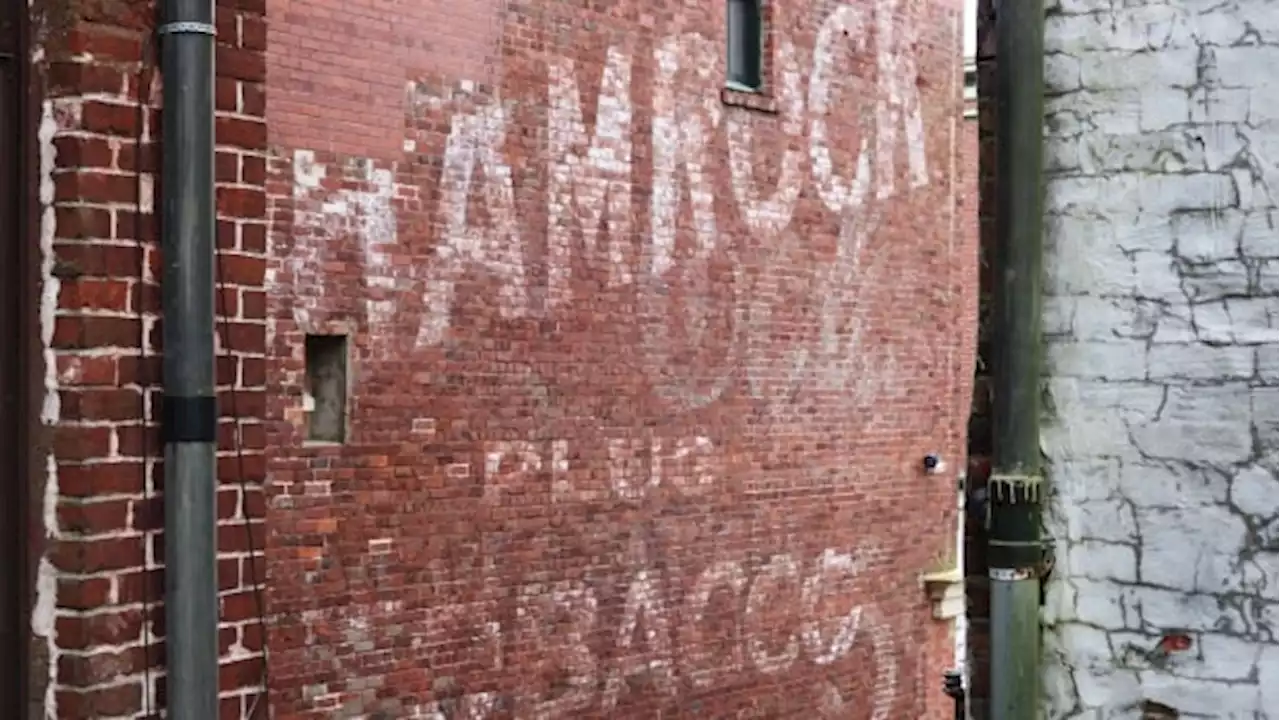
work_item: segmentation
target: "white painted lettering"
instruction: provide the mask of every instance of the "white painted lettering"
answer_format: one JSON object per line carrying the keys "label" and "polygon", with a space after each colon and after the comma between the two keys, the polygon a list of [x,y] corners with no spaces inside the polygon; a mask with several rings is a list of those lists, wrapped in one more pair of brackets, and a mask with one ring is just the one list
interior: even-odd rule
{"label": "white painted lettering", "polygon": [[558,503],[568,502],[573,499],[574,491],[572,482],[569,478],[569,456],[568,441],[561,439],[552,442],[552,501]]}
{"label": "white painted lettering", "polygon": [[916,82],[918,72],[915,56],[922,19],[916,18],[901,24],[905,36],[895,35],[901,11],[909,5],[898,0],[878,0],[876,12],[876,31],[878,79],[876,151],[877,197],[884,200],[894,194],[900,131],[904,133],[911,188],[922,187],[928,183],[923,124],[920,107],[919,91]]}
{"label": "white painted lettering", "polygon": [[648,490],[656,487],[651,474],[646,473],[642,451],[646,447],[642,440],[631,439],[609,439],[608,444],[610,486],[615,496],[620,499],[632,502],[636,502],[644,498]]}
{"label": "white painted lettering", "polygon": [[761,200],[753,169],[756,159],[753,152],[754,136],[753,128],[754,116],[744,113],[730,113],[726,120],[732,187],[744,220],[749,229],[766,240],[778,234],[790,224],[802,185],[801,168],[802,154],[792,146],[798,145],[803,133],[805,100],[801,86],[802,78],[795,46],[784,39],[775,52],[779,82],[779,101],[782,108],[782,128],[786,141],[781,157],[779,176],[772,196]]}
{"label": "white painted lettering", "polygon": [[664,275],[672,266],[676,244],[679,208],[682,191],[681,176],[685,180],[693,211],[695,244],[691,260],[695,264],[706,260],[716,245],[715,195],[706,163],[706,151],[712,132],[720,123],[720,107],[714,91],[717,81],[718,54],[706,38],[694,33],[666,39],[654,51],[657,78],[654,89],[652,135],[653,165],[651,203],[651,246],[648,261],[648,273],[655,278]]}
{"label": "white painted lettering", "polygon": [[759,636],[763,628],[762,616],[772,604],[779,603],[784,606],[793,602],[793,598],[778,598],[778,591],[790,584],[799,585],[799,572],[795,561],[788,553],[773,556],[752,583],[746,606],[746,620],[748,627],[747,651],[757,669],[765,674],[775,674],[789,669],[800,653],[799,641],[793,632],[781,648],[774,652],[765,647],[765,641]]}
{"label": "white painted lettering", "polygon": [[[855,641],[861,615],[861,606],[854,606],[846,613],[836,617],[837,625],[829,640],[824,638],[823,630],[820,624],[819,603],[828,592],[830,584],[852,581],[861,569],[861,563],[849,555],[829,549],[824,551],[816,563],[814,573],[804,582],[801,599],[802,607],[808,620],[803,624],[801,632],[806,650],[817,665],[828,665],[845,656],[851,649]],[[848,594],[836,592],[836,597]]]}
{"label": "white painted lettering", "polygon": [[[607,48],[591,123],[572,59],[557,58],[548,62],[547,183],[542,189],[548,210],[545,301],[538,311],[549,313],[571,301],[576,254],[603,273],[607,287],[640,282],[637,317],[650,371],[655,393],[680,410],[702,407],[722,396],[736,376],[745,376],[758,396],[763,383],[750,368],[769,342],[748,337],[769,333],[770,308],[761,307],[737,259],[740,241],[726,243],[719,235],[711,150],[724,114],[731,191],[754,242],[775,246],[791,225],[804,180],[802,143],[807,119],[810,176],[820,202],[840,216],[842,236],[832,275],[814,284],[823,299],[821,349],[803,346],[771,373],[789,387],[800,377],[846,375],[855,369],[813,365],[813,353],[844,355],[850,344],[836,339],[853,334],[840,307],[856,300],[831,290],[862,269],[858,254],[881,209],[867,207],[873,184],[877,201],[898,191],[897,163],[904,155],[908,188],[929,182],[916,53],[918,22],[902,20],[901,0],[877,0],[876,5],[839,5],[819,24],[808,74],[801,70],[800,50],[785,37],[778,38],[774,57],[777,98],[781,111],[778,176],[772,189],[761,188],[754,174],[760,132],[774,123],[743,111],[725,112],[718,99],[722,60],[717,45],[699,34],[685,33],[661,39],[653,52],[652,163],[649,244],[636,255],[632,191],[634,114],[631,85],[636,57],[625,45]],[[502,154],[509,115],[501,98],[471,106],[414,90],[413,105],[420,112],[454,111],[438,184],[438,236],[433,254],[420,274],[396,261],[398,202],[415,201],[420,189],[396,184],[395,171],[366,160],[357,188],[329,190],[322,207],[296,210],[294,246],[285,268],[295,271],[294,286],[323,285],[321,278],[306,282],[327,249],[317,241],[339,228],[357,237],[365,271],[363,302],[372,332],[389,327],[414,282],[423,283],[418,346],[434,346],[448,336],[458,283],[473,271],[496,283],[496,291],[483,290],[505,319],[527,316],[534,296],[517,218],[512,171]],[[832,138],[829,123],[838,105],[856,104],[848,78],[853,54],[868,55],[875,48],[875,96],[839,116],[867,119],[863,131]],[[294,196],[312,202],[325,194],[325,169],[305,150],[295,158]],[[708,260],[722,253],[735,277],[732,289],[709,287]],[[305,324],[326,299],[305,295],[292,303],[297,319]],[[718,324],[730,330],[726,348],[703,347]],[[468,202],[478,188],[487,219],[469,217]],[[848,145],[853,159],[843,171],[836,167],[835,145]],[[685,201],[693,222],[681,223]],[[709,355],[698,368],[687,358]]]}
{"label": "white painted lettering", "polygon": [[[623,616],[617,631],[615,661],[606,680],[603,699],[603,709],[610,710],[615,707],[631,677],[648,675],[656,689],[672,695],[676,689],[670,636],[658,580],[647,568],[647,551],[638,537],[632,540],[632,556],[645,565],[636,571],[629,584],[624,604]],[[633,650],[632,646],[638,629],[642,631],[644,650]]]}
{"label": "white painted lettering", "polygon": [[[484,499],[490,503],[501,503],[503,493],[524,492],[532,480],[533,475],[542,469],[541,457],[534,443],[523,441],[502,441],[487,444],[484,468]],[[512,459],[513,469],[504,470],[508,458]]]}
{"label": "white painted lettering", "polygon": [[[499,672],[505,667],[504,649],[514,640],[525,676],[554,680],[509,698],[515,705],[508,705],[501,692],[461,693],[427,706],[453,718],[485,718],[506,708],[517,718],[545,720],[574,715],[612,713],[635,679],[646,678],[655,691],[673,696],[681,679],[702,690],[733,681],[753,670],[767,675],[787,672],[803,655],[822,668],[847,657],[858,640],[868,644],[875,666],[869,703],[873,720],[891,720],[895,708],[899,667],[892,627],[883,621],[876,607],[852,603],[853,581],[866,565],[867,548],[851,553],[828,549],[808,564],[813,569],[804,575],[792,554],[773,555],[751,581],[739,562],[715,559],[698,575],[678,607],[665,593],[642,536],[635,533],[628,544],[627,561],[634,569],[626,578],[622,614],[612,632],[613,650],[595,649],[592,638],[601,635],[598,586],[579,578],[527,583],[518,589],[512,637],[504,635],[497,603],[491,600],[430,607],[424,625],[410,641],[414,649],[440,648],[451,665],[461,662]],[[397,603],[383,603],[342,609],[341,623],[351,640],[372,638],[378,627],[367,618],[402,611]],[[783,640],[764,638],[784,616],[799,618],[799,631],[789,631]],[[671,618],[679,618],[679,663],[672,647]],[[832,685],[833,710],[849,705]],[[728,636],[709,637],[710,627],[724,628],[728,619]],[[486,580],[487,593],[500,594],[492,580]],[[486,562],[485,577],[496,578],[494,567]],[[745,591],[745,613],[737,611]],[[719,592],[725,601],[711,602]],[[320,622],[318,613],[307,622]]]}
{"label": "white painted lettering", "polygon": [[741,637],[741,623],[735,623],[738,637],[733,638],[732,649],[718,667],[713,666],[714,659],[706,647],[702,631],[705,615],[712,593],[720,587],[731,591],[733,599],[732,607],[736,607],[739,598],[747,583],[746,575],[737,563],[729,561],[721,561],[710,566],[699,575],[686,600],[688,620],[682,632],[681,653],[685,673],[697,687],[711,687],[717,680],[740,672],[742,668]]}
{"label": "white painted lettering", "polygon": [[550,162],[547,193],[548,213],[548,294],[550,303],[559,304],[570,300],[571,248],[575,231],[581,233],[583,247],[597,259],[605,255],[598,232],[603,218],[608,236],[607,275],[610,287],[631,282],[631,270],[624,250],[631,239],[631,67],[629,55],[618,48],[609,48],[597,103],[594,133],[587,138],[572,59],[555,59],[550,66],[550,102],[548,126]]}
{"label": "white painted lettering", "polygon": [[531,585],[522,588],[522,601],[518,612],[519,636],[523,643],[540,650],[539,663],[522,670],[532,677],[560,677],[559,685],[544,697],[520,699],[520,716],[546,720],[562,717],[587,710],[595,699],[597,663],[586,641],[594,630],[597,614],[597,601],[594,592],[578,580],[561,580],[549,586]]}
{"label": "white painted lettering", "polygon": [[810,147],[813,178],[819,195],[826,206],[835,213],[846,213],[861,206],[869,190],[871,178],[871,166],[868,154],[870,132],[864,132],[859,139],[859,147],[853,176],[848,179],[841,178],[835,171],[825,117],[830,111],[832,84],[840,71],[837,63],[846,54],[854,50],[866,50],[868,35],[867,6],[854,7],[843,4],[831,13],[821,25],[815,42],[813,64],[809,87]]}
{"label": "white painted lettering", "polygon": [[712,465],[711,455],[715,447],[709,438],[699,436],[694,438],[680,438],[666,443],[671,449],[665,450],[663,438],[654,438],[651,457],[650,484],[654,488],[668,481],[685,495],[700,495],[711,489],[715,482],[716,473]]}
{"label": "white painted lettering", "polygon": [[[459,113],[454,116],[446,146],[440,184],[440,213],[444,229],[428,271],[424,293],[424,315],[418,337],[419,346],[437,345],[443,340],[451,319],[456,283],[466,268],[475,265],[496,276],[501,282],[497,295],[499,311],[503,317],[518,317],[526,314],[528,302],[522,245],[517,231],[511,171],[500,156],[506,130],[504,110],[500,101],[471,113]],[[492,226],[487,229],[468,224],[467,207],[477,163],[484,172],[483,195]]]}
{"label": "white painted lettering", "polygon": [[[500,503],[504,494],[546,492],[532,484],[537,474],[549,469],[551,500],[556,503],[600,500],[609,492],[617,499],[633,503],[644,501],[665,484],[686,496],[703,495],[714,486],[723,468],[713,440],[704,436],[667,438],[651,437],[646,433],[639,438],[615,437],[603,439],[608,459],[608,489],[579,488],[574,486],[571,476],[569,440],[563,439],[535,442],[522,440],[506,441],[488,441],[483,444],[484,466],[484,497],[487,502]],[[469,465],[447,471],[450,477],[465,479],[469,474]]]}

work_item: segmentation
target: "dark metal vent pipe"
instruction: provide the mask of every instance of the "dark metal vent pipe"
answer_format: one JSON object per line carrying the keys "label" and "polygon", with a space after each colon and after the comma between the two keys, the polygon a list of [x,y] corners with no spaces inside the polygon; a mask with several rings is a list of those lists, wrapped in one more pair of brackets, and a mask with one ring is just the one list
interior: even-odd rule
{"label": "dark metal vent pipe", "polygon": [[215,720],[218,716],[218,605],[216,571],[215,463],[217,418],[214,364],[215,342],[214,280],[215,254],[214,149],[214,47],[213,0],[164,0],[161,35],[163,84],[161,199],[162,224],[163,402],[166,649],[168,717],[178,720]]}

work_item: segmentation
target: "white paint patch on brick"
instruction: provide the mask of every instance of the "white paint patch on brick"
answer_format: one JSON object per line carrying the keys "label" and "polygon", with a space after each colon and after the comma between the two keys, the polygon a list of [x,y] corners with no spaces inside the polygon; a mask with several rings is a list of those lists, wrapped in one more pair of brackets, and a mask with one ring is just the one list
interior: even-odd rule
{"label": "white paint patch on brick", "polygon": [[[399,296],[407,289],[407,280],[392,262],[398,236],[395,175],[397,166],[377,167],[373,160],[357,159],[347,178],[334,167],[335,181],[342,183],[340,188],[327,190],[324,181],[330,177],[330,168],[316,161],[314,152],[299,149],[293,155],[293,194],[295,209],[294,247],[287,262],[298,286],[323,291],[324,260],[339,252],[339,244],[349,239],[356,243],[362,260],[363,289],[365,317],[371,337],[381,335],[392,320]],[[294,301],[294,319],[303,328],[309,327],[313,320],[306,302]]]}
{"label": "white paint patch on brick", "polygon": [[638,439],[622,438],[610,438],[608,442],[609,474],[610,488],[616,497],[633,502],[641,500],[649,490],[656,487],[655,478],[645,472],[643,453],[644,443]]}
{"label": "white paint patch on brick", "polygon": [[[322,263],[318,243],[313,243],[305,219],[300,223],[296,217],[293,239],[293,248],[286,262],[296,283],[318,290],[324,287],[320,282],[307,282],[309,275]],[[315,162],[315,153],[307,149],[294,152],[293,165],[293,193],[295,200],[307,197],[314,191],[318,190],[325,176],[325,167]],[[310,310],[302,298],[294,298],[292,313],[294,320],[300,327],[310,326]],[[323,224],[318,229],[323,230]]]}
{"label": "white paint patch on brick", "polygon": [[[1048,20],[1046,45],[1053,54],[1047,131],[1050,156],[1046,321],[1052,419],[1042,435],[1053,491],[1047,520],[1059,554],[1046,599],[1046,715],[1049,720],[1129,716],[1144,700],[1162,703],[1187,716],[1276,719],[1277,715],[1277,601],[1280,596],[1280,564],[1277,560],[1277,383],[1274,368],[1277,350],[1276,137],[1276,7],[1257,0],[1224,5],[1140,3],[1100,10],[1070,1]],[[1191,635],[1192,648],[1168,655],[1158,649],[1162,637],[1174,631]]]}
{"label": "white paint patch on brick", "polygon": [[363,271],[368,297],[365,302],[370,334],[375,335],[384,331],[394,312],[396,281],[391,260],[394,247],[397,241],[397,222],[392,200],[394,189],[394,168],[388,169],[374,168],[371,163],[366,163],[363,175],[368,187],[350,193],[349,205],[355,209],[355,234],[359,239],[364,261]]}
{"label": "white paint patch on brick", "polygon": [[561,439],[552,442],[552,501],[556,503],[568,501],[573,497],[573,483],[568,479],[569,465],[569,458],[568,441]]}
{"label": "white paint patch on brick", "polygon": [[[50,428],[59,422],[61,410],[57,372],[57,357],[52,345],[58,302],[60,283],[54,273],[56,225],[54,173],[57,152],[53,141],[60,128],[53,101],[45,101],[42,105],[41,119],[37,131],[37,146],[39,154],[39,200],[41,208],[39,236],[41,291],[39,310],[40,339],[45,372],[40,418],[43,425]],[[36,568],[35,599],[31,614],[31,628],[34,635],[44,639],[48,663],[43,706],[46,720],[58,718],[56,683],[60,655],[56,637],[57,603],[57,571],[48,557],[42,556]],[[60,537],[57,516],[59,493],[58,467],[51,452],[47,457],[42,502],[42,522],[45,536],[51,543]],[[32,58],[37,63],[44,55],[39,47]]]}
{"label": "white paint patch on brick", "polygon": [[531,442],[523,441],[501,441],[488,444],[485,454],[484,473],[484,496],[487,503],[502,503],[503,494],[513,492],[521,493],[526,491],[525,484],[531,482],[542,469],[541,457],[538,446]]}
{"label": "white paint patch on brick", "polygon": [[669,440],[658,438],[653,439],[650,466],[651,483],[655,485],[669,484],[675,487],[684,495],[690,496],[706,494],[717,481],[712,455],[715,451],[715,444],[708,437],[699,436]]}

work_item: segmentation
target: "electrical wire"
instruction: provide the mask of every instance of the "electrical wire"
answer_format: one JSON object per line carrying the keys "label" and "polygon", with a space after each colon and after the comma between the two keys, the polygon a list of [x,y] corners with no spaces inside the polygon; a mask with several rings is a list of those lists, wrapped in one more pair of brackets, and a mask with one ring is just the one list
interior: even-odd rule
{"label": "electrical wire", "polygon": [[[241,508],[244,516],[243,521],[248,548],[250,582],[254,596],[258,625],[261,635],[261,664],[262,692],[256,696],[246,715],[247,720],[255,720],[258,709],[268,692],[270,681],[267,642],[268,636],[263,585],[258,575],[259,554],[253,537],[252,522],[249,511],[249,489],[245,467],[243,440],[243,423],[239,413],[238,390],[235,377],[230,384],[230,412],[234,425],[234,441],[238,481],[241,497]],[[234,365],[236,360],[228,343],[230,336],[230,319],[226,308],[225,291],[228,286],[224,284],[226,273],[224,265],[224,252],[215,248],[217,279],[215,283],[218,312],[222,325],[222,343],[225,355]],[[239,366],[242,375],[243,364]]]}
{"label": "electrical wire", "polygon": [[[135,172],[134,237],[139,259],[136,300],[139,330],[138,342],[139,354],[138,374],[141,429],[141,475],[144,512],[150,513],[153,498],[150,488],[152,454],[150,446],[151,416],[148,395],[153,390],[151,377],[146,324],[144,320],[145,282],[148,261],[147,244],[142,233],[143,215],[143,186],[142,161],[144,144],[143,129],[146,123],[150,90],[154,77],[155,62],[153,34],[146,34],[142,42],[139,67],[134,79],[136,85],[134,155]],[[143,533],[141,549],[143,621],[142,625],[144,658],[142,703],[144,716],[149,717],[156,714],[152,704],[154,681],[152,673],[153,659],[152,614],[154,606],[151,595],[150,569],[147,564],[147,546],[153,536],[148,527]],[[158,229],[158,215],[155,211],[153,182],[152,199],[152,225]],[[152,148],[159,147],[152,137]]]}

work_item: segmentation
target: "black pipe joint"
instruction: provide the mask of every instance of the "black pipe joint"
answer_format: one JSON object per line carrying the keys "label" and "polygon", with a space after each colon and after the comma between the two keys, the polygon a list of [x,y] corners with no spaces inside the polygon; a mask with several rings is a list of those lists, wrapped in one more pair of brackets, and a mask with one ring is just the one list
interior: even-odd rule
{"label": "black pipe joint", "polygon": [[944,672],[943,692],[950,698],[960,701],[964,699],[965,692],[962,674],[959,670],[952,669]]}
{"label": "black pipe joint", "polygon": [[954,701],[954,720],[966,720],[965,697],[965,690],[962,672],[955,669],[944,672],[943,692]]}

